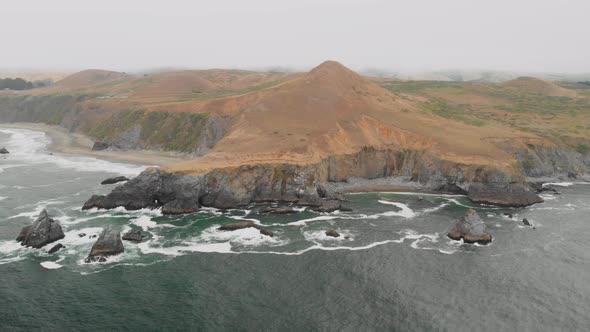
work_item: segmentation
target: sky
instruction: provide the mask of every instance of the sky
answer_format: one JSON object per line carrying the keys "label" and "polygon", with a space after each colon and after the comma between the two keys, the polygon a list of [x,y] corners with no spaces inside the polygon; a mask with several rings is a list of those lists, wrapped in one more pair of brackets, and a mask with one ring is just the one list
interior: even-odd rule
{"label": "sky", "polygon": [[328,59],[338,61],[354,69],[368,68],[414,70],[477,69],[563,73],[590,72],[590,0],[584,0],[362,0],[195,0],[191,1],[111,0],[90,1],[70,0],[0,0],[0,68],[73,69],[97,68],[115,70],[139,70],[151,68],[233,68],[256,69],[275,67],[298,69],[310,68]]}

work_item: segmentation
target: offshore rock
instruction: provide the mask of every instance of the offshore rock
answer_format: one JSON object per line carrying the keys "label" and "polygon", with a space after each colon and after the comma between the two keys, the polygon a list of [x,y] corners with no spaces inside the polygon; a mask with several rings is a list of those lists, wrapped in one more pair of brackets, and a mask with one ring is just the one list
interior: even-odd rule
{"label": "offshore rock", "polygon": [[325,232],[326,236],[335,237],[335,238],[340,237],[340,235],[336,230],[330,229],[332,230],[329,230]]}
{"label": "offshore rock", "polygon": [[64,238],[65,236],[59,222],[50,218],[46,210],[43,210],[40,214],[38,218],[34,221],[33,225],[24,227],[17,238],[17,241],[21,242],[21,245],[28,246],[35,248],[40,248],[47,244],[51,243]]}
{"label": "offshore rock", "polygon": [[86,264],[87,263],[98,261],[101,262],[106,261],[106,257],[119,254],[124,252],[124,248],[123,243],[121,239],[120,233],[116,231],[110,226],[104,229],[93,246],[89,255],[85,260]]}
{"label": "offshore rock", "polygon": [[123,241],[124,240],[136,242],[141,242],[145,236],[143,235],[141,231],[137,230],[130,230],[122,236]]}
{"label": "offshore rock", "polygon": [[48,254],[52,254],[60,250],[61,249],[65,248],[65,246],[63,244],[59,243],[57,244],[51,248],[48,252]]}
{"label": "offshore rock", "polygon": [[274,232],[266,228],[262,227],[258,225],[255,225],[254,227],[259,230],[260,234],[265,235],[271,237],[275,236],[274,235]]}
{"label": "offshore rock", "polygon": [[525,226],[532,226],[532,225],[527,218],[523,218],[523,219],[522,221]]}
{"label": "offshore rock", "polygon": [[341,211],[351,211],[351,209],[343,205],[340,201],[332,200],[327,200],[329,201],[324,201],[322,205],[316,208],[314,208],[315,211],[325,213],[333,212],[338,210]]}
{"label": "offshore rock", "polygon": [[240,222],[225,224],[219,227],[218,230],[227,231],[231,231],[248,228],[253,227],[257,226],[256,225],[253,221],[242,221]]}
{"label": "offshore rock", "polygon": [[9,154],[9,151],[5,148],[0,148],[0,154]]}
{"label": "offshore rock", "polygon": [[468,197],[473,203],[482,203],[510,207],[524,207],[543,202],[541,198],[528,187],[522,184],[512,184],[478,183],[474,183],[469,186]]}
{"label": "offshore rock", "polygon": [[101,182],[101,185],[114,184],[120,182],[128,181],[129,180],[127,177],[123,176],[119,176],[117,177],[113,177],[106,179]]}
{"label": "offshore rock", "polygon": [[485,223],[481,219],[475,210],[471,209],[466,212],[466,213],[462,219],[458,221],[454,229],[447,234],[448,237],[454,240],[458,240],[462,239],[466,243],[489,244],[492,240],[492,236],[486,232],[486,228]]}

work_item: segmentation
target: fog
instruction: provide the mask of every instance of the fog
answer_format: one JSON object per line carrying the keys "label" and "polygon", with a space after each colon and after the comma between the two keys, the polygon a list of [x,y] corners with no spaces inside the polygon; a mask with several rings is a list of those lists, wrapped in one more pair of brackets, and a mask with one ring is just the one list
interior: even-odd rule
{"label": "fog", "polygon": [[40,68],[135,70],[163,67],[202,68],[220,67],[235,68],[266,68],[273,67],[306,69],[328,59],[337,60],[354,69],[373,68],[415,70],[482,69],[544,72],[590,72],[590,26],[588,22],[590,0],[496,0],[492,1],[450,0],[379,1],[319,0],[180,1],[112,0],[90,1],[68,0],[36,1],[0,1],[0,28],[3,32],[1,41],[0,68]]}

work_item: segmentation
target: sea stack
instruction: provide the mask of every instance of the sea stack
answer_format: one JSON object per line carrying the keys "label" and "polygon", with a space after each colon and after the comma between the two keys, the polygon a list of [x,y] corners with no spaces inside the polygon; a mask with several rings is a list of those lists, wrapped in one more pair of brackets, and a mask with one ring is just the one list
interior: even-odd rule
{"label": "sea stack", "polygon": [[488,233],[487,233],[485,224],[476,211],[470,208],[466,213],[462,219],[458,221],[454,229],[448,233],[448,237],[454,240],[458,240],[462,239],[466,243],[489,244],[492,240],[492,236]]}
{"label": "sea stack", "polygon": [[23,227],[19,235],[16,240],[22,244],[20,245],[36,248],[40,248],[48,244],[64,238],[65,236],[59,222],[50,218],[46,210],[44,209],[32,225]]}
{"label": "sea stack", "polygon": [[110,226],[104,229],[93,246],[89,255],[85,260],[86,263],[95,262],[95,261],[104,262],[106,261],[106,257],[116,255],[124,252],[124,248],[122,240],[119,232],[116,231]]}

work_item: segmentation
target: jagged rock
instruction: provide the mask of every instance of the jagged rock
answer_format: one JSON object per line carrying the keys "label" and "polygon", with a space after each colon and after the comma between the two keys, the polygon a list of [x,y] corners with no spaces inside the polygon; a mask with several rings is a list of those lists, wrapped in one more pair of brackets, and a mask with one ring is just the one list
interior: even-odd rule
{"label": "jagged rock", "polygon": [[176,199],[167,203],[162,206],[162,213],[166,215],[172,215],[187,214],[191,213],[198,212],[200,208],[199,204],[195,201],[191,199]]}
{"label": "jagged rock", "polygon": [[324,201],[322,205],[313,209],[318,212],[328,213],[331,212],[338,210],[341,211],[351,211],[351,209],[343,205],[340,201],[332,200],[327,200],[329,201]]}
{"label": "jagged rock", "polygon": [[9,154],[9,151],[5,148],[0,148],[0,154]]}
{"label": "jagged rock", "polygon": [[93,146],[92,149],[92,151],[99,151],[104,150],[109,148],[109,144],[105,142],[96,141]]}
{"label": "jagged rock", "polygon": [[486,232],[486,226],[475,210],[471,209],[466,212],[466,213],[462,219],[458,221],[454,229],[447,234],[448,237],[454,240],[458,240],[462,239],[466,243],[489,244],[492,240],[492,236]]}
{"label": "jagged rock", "polygon": [[328,230],[325,232],[326,236],[335,237],[335,238],[340,237],[340,235],[336,230],[330,229],[332,230]]}
{"label": "jagged rock", "polygon": [[51,248],[48,252],[48,254],[52,254],[60,250],[61,249],[65,248],[65,246],[60,243],[57,244]]}
{"label": "jagged rock", "polygon": [[35,248],[40,248],[47,244],[51,243],[64,238],[65,236],[59,222],[50,218],[46,210],[43,210],[31,226],[25,226],[21,231],[17,239],[17,241],[21,242],[21,245],[28,246]]}
{"label": "jagged rock", "polygon": [[550,192],[556,194],[561,194],[554,188],[549,186],[545,186],[544,187],[543,182],[531,182],[533,183],[529,183],[530,188],[537,194],[545,192]]}
{"label": "jagged rock", "polygon": [[23,242],[26,237],[29,231],[32,226],[33,225],[29,225],[22,228],[19,234],[16,239],[17,242]]}
{"label": "jagged rock", "polygon": [[86,236],[86,234],[84,233],[80,233],[77,235],[81,238]]}
{"label": "jagged rock", "polygon": [[281,214],[293,214],[298,212],[289,207],[270,207],[268,208],[267,208],[260,210],[260,213]]}
{"label": "jagged rock", "polygon": [[129,180],[127,177],[123,176],[116,176],[118,177],[113,177],[106,179],[101,182],[101,185],[114,184],[120,182],[128,181]]}
{"label": "jagged rock", "polygon": [[275,236],[274,235],[274,232],[266,228],[256,225],[255,228],[258,229],[261,234],[264,235],[271,237]]}
{"label": "jagged rock", "polygon": [[254,227],[257,225],[252,221],[242,221],[240,222],[225,224],[219,227],[218,230],[227,231],[232,231],[247,228]]}
{"label": "jagged rock", "polygon": [[504,212],[503,215],[511,219],[513,218],[513,214],[508,212]]}
{"label": "jagged rock", "polygon": [[446,235],[450,238],[457,241],[462,239],[463,237],[463,235],[461,231],[457,229],[453,229]]}
{"label": "jagged rock", "polygon": [[89,255],[85,260],[86,264],[87,263],[98,261],[101,262],[106,261],[106,257],[119,254],[124,252],[124,248],[122,240],[119,232],[114,230],[112,226],[110,226],[104,229],[93,246]]}
{"label": "jagged rock", "polygon": [[527,226],[532,226],[532,225],[528,220],[527,218],[523,218],[523,220],[522,220],[524,225]]}
{"label": "jagged rock", "polygon": [[512,207],[523,207],[542,202],[544,201],[526,185],[515,183],[506,184],[486,183],[473,183],[469,185],[468,193],[468,197],[472,202],[479,203],[493,204],[494,205]]}
{"label": "jagged rock", "polygon": [[124,240],[136,242],[140,242],[143,240],[144,236],[141,231],[137,230],[130,230],[122,236],[123,241]]}

